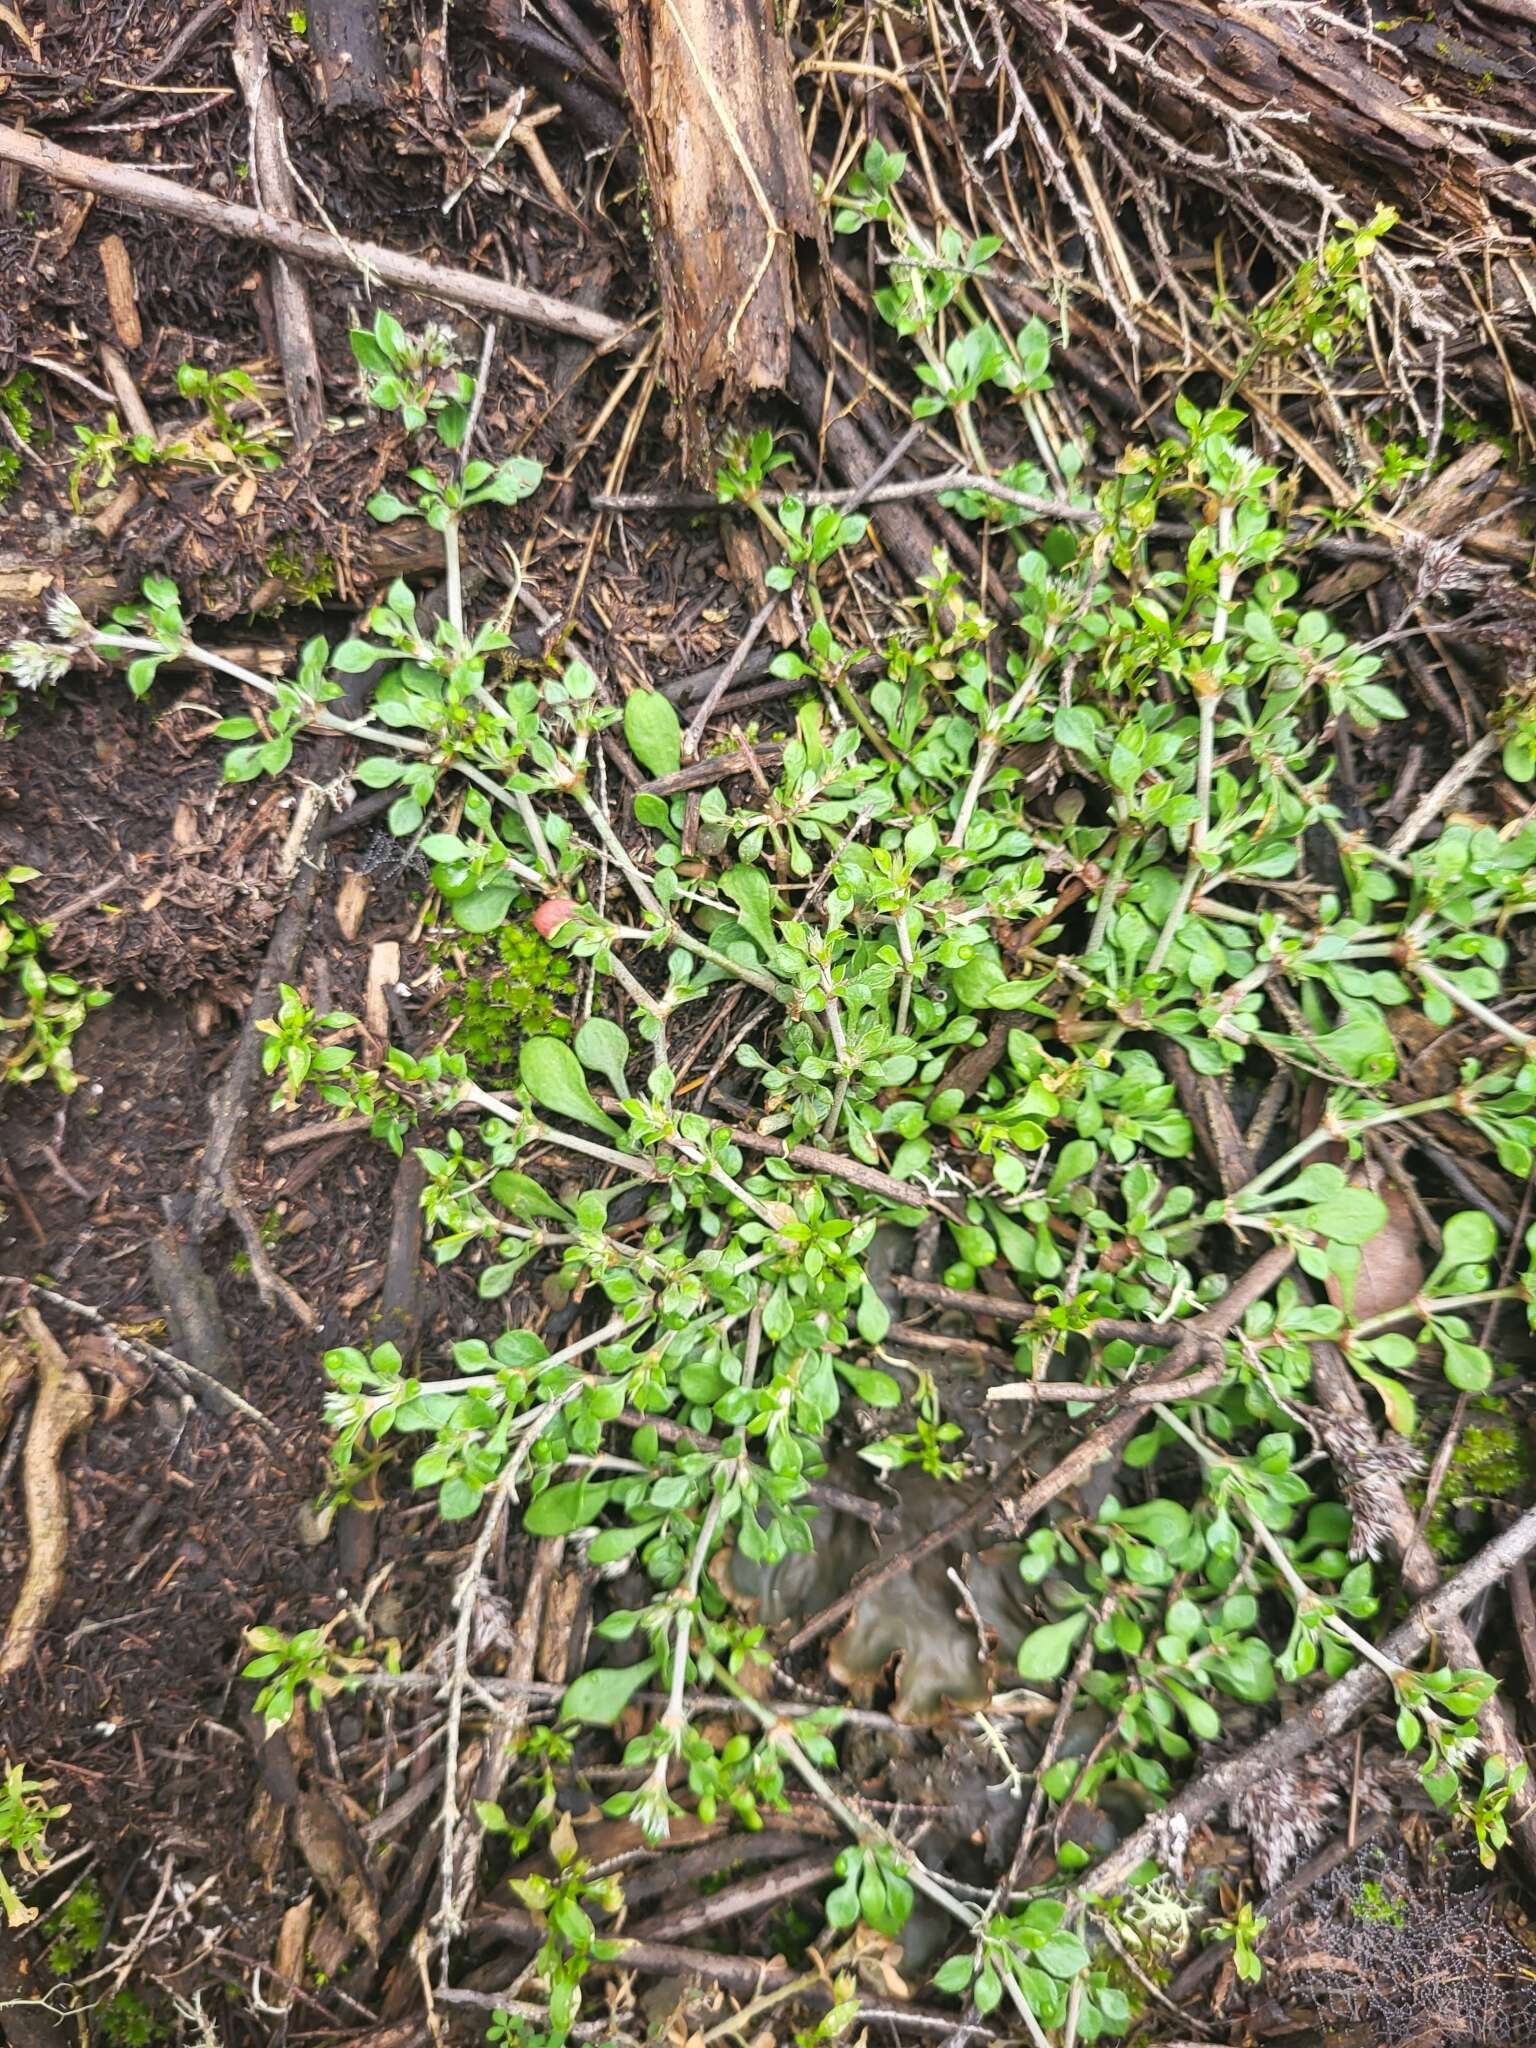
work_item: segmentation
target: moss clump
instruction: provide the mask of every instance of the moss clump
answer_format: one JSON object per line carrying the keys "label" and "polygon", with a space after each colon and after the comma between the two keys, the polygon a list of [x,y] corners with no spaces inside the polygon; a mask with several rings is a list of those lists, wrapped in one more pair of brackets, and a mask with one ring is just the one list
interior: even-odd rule
{"label": "moss clump", "polygon": [[110,2048],[151,2048],[151,2044],[168,2037],[168,2026],[136,1991],[128,1987],[115,1995],[97,2015],[97,2023],[101,2040]]}
{"label": "moss clump", "polygon": [[1451,1459],[1444,1482],[1424,1534],[1432,1552],[1447,1563],[1462,1562],[1483,1539],[1487,1511],[1493,1503],[1524,1498],[1533,1470],[1529,1444],[1518,1425],[1510,1420],[1506,1401],[1489,1395],[1474,1405],[1483,1413],[1469,1413]]}
{"label": "moss clump", "polygon": [[[35,439],[33,404],[39,393],[38,379],[32,371],[22,369],[0,386],[0,412],[20,443],[29,447]],[[4,501],[19,480],[23,457],[12,447],[0,443],[0,502]]]}
{"label": "moss clump", "polygon": [[[68,1979],[91,1964],[99,1945],[104,1925],[104,1900],[98,1885],[87,1879],[49,1917],[43,1930],[49,1942],[45,1952],[46,1968],[55,1978]],[[109,2048],[152,2048],[152,2044],[168,2037],[168,2023],[138,1991],[127,1985],[93,2012],[97,2038]]]}
{"label": "moss clump", "polygon": [[1383,1884],[1373,1879],[1362,1884],[1356,1897],[1350,1902],[1349,1910],[1353,1918],[1362,1922],[1400,1927],[1406,1925],[1406,1913],[1403,1904],[1391,1895]]}
{"label": "moss clump", "polygon": [[282,583],[287,594],[281,604],[314,605],[334,596],[336,585],[334,563],[328,555],[307,553],[293,536],[278,539],[267,554],[265,565],[269,576]]}
{"label": "moss clump", "polygon": [[104,1916],[104,1903],[99,1887],[86,1879],[48,1919],[44,1932],[51,1938],[45,1953],[46,1968],[56,1977],[69,1977],[92,1958],[100,1939]]}
{"label": "moss clump", "polygon": [[445,986],[444,1009],[450,1018],[461,1020],[452,1040],[455,1050],[465,1055],[471,1072],[494,1074],[513,1070],[521,1041],[532,1034],[569,1038],[572,1026],[567,1012],[574,985],[574,969],[568,957],[554,949],[528,925],[509,921],[468,952],[457,942],[442,942],[433,952]]}

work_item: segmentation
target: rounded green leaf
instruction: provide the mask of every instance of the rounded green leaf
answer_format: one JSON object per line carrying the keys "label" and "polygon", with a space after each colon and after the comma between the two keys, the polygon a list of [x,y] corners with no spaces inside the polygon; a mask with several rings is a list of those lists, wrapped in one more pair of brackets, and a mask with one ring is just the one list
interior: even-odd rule
{"label": "rounded green leaf", "polygon": [[552,1037],[536,1035],[525,1040],[519,1054],[519,1077],[535,1104],[545,1110],[618,1138],[625,1136],[620,1126],[599,1107],[590,1093],[578,1057],[569,1045]]}
{"label": "rounded green leaf", "polygon": [[1048,1683],[1062,1677],[1071,1661],[1074,1649],[1088,1622],[1087,1613],[1081,1613],[1036,1629],[1025,1638],[1018,1651],[1017,1665],[1020,1677],[1032,1683]]}
{"label": "rounded green leaf", "polygon": [[656,691],[633,691],[625,702],[623,722],[626,740],[637,760],[657,779],[675,773],[681,764],[681,728],[677,713],[669,701]]}

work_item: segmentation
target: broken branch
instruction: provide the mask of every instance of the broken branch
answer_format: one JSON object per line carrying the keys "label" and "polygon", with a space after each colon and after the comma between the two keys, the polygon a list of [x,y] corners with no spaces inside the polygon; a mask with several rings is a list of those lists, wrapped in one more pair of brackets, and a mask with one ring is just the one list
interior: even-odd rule
{"label": "broken branch", "polygon": [[9,126],[0,126],[0,159],[64,185],[139,206],[235,239],[251,241],[327,270],[354,270],[374,285],[382,284],[579,338],[600,349],[621,345],[633,331],[629,325],[608,315],[521,286],[443,266],[368,242],[360,242],[275,218],[255,208],[232,204],[125,164],[78,153]]}

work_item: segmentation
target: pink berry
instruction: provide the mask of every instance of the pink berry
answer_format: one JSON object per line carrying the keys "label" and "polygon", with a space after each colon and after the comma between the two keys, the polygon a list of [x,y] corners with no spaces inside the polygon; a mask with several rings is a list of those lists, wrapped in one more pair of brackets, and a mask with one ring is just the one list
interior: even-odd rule
{"label": "pink berry", "polygon": [[549,899],[539,905],[532,915],[532,922],[537,932],[546,940],[554,938],[561,928],[576,914],[578,906],[572,898],[562,896]]}

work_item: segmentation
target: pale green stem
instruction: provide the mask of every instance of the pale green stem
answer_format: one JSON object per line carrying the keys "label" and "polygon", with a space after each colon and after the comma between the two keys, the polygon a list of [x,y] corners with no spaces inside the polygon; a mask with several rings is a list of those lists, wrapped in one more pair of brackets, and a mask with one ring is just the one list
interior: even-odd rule
{"label": "pale green stem", "polygon": [[[1318,1605],[1315,1595],[1296,1571],[1284,1547],[1239,1492],[1239,1502],[1257,1540],[1286,1583],[1296,1603],[1298,1615],[1304,1616]],[[1404,1669],[1384,1655],[1338,1615],[1321,1616],[1322,1624],[1383,1673],[1394,1688]],[[1213,1451],[1170,1407],[1158,1402],[1155,1411],[1161,1420],[1193,1450],[1206,1469],[1233,1470],[1233,1462]]]}
{"label": "pale green stem", "polygon": [[1365,1131],[1407,1121],[1457,1107],[1458,1094],[1443,1094],[1415,1103],[1378,1111],[1346,1123],[1327,1113],[1315,1129],[1227,1199],[1225,1207],[1229,1220],[1241,1220],[1239,1207],[1289,1173],[1317,1151],[1334,1142],[1351,1140]]}
{"label": "pale green stem", "polygon": [[641,906],[657,919],[667,937],[697,957],[708,960],[729,974],[777,1000],[779,996],[779,986],[769,977],[732,959],[690,933],[662,908],[645,878],[599,808],[585,791],[579,790],[574,793],[578,803],[629,882]]}
{"label": "pale green stem", "polygon": [[[551,877],[557,874],[558,866],[551,854],[537,813],[526,791],[513,791],[506,792],[522,822],[541,868]],[[513,723],[506,710],[483,683],[475,683],[471,694],[502,724],[510,727]]]}
{"label": "pale green stem", "polygon": [[686,1589],[678,1611],[668,1705],[663,1716],[663,1725],[676,1738],[680,1738],[688,1723],[684,1700],[692,1619],[703,1570],[721,1510],[722,1496],[717,1492],[711,1498],[694,1547]]}
{"label": "pale green stem", "polygon": [[1101,884],[1093,923],[1084,951],[1090,956],[1096,953],[1103,943],[1130,857],[1131,849],[1129,837],[1123,833],[1117,844],[1110,866]]}
{"label": "pale green stem", "polygon": [[[614,1318],[597,1331],[577,1340],[533,1366],[531,1371],[540,1372],[567,1363],[587,1353],[638,1325],[626,1322],[624,1318]],[[483,1374],[440,1381],[425,1381],[421,1383],[422,1393],[435,1395],[484,1390],[495,1369]]]}
{"label": "pale green stem", "polygon": [[1010,699],[979,743],[976,758],[948,844],[953,851],[963,846],[974,811],[1002,748],[1002,736],[1038,689],[1054,644],[1054,630],[1049,628],[1043,634],[1035,660]]}
{"label": "pale green stem", "polygon": [[1434,1316],[1458,1311],[1464,1308],[1502,1301],[1518,1301],[1527,1299],[1526,1289],[1510,1286],[1465,1294],[1440,1297],[1417,1296],[1394,1310],[1370,1317],[1352,1326],[1349,1334],[1353,1339],[1364,1338],[1392,1327],[1412,1313],[1427,1321]]}
{"label": "pale green stem", "polygon": [[903,968],[900,984],[895,1025],[896,1034],[903,1037],[906,1033],[915,978],[916,962],[906,924],[907,906],[903,906],[893,918],[893,928],[897,948]]}
{"label": "pale green stem", "polygon": [[[1201,858],[1210,830],[1216,727],[1221,701],[1221,689],[1207,685],[1196,700],[1199,725],[1195,793],[1199,812],[1190,830],[1188,863],[1180,888],[1142,973],[1155,975],[1165,962],[1198,888],[1208,875]],[[1218,589],[1209,642],[1212,654],[1224,646],[1238,565],[1230,559],[1233,508],[1225,504],[1218,512],[1218,549],[1222,558],[1218,572]],[[1115,1044],[1126,1027],[1117,1024],[1106,1036],[1105,1047]]]}
{"label": "pale green stem", "polygon": [[458,517],[450,516],[445,522],[442,532],[444,545],[446,612],[449,622],[462,639],[464,635],[464,615]]}
{"label": "pale green stem", "polygon": [[1450,978],[1426,961],[1417,960],[1412,963],[1410,971],[1488,1029],[1528,1055],[1536,1052],[1536,1037],[1509,1023],[1496,1012],[1458,987]]}

